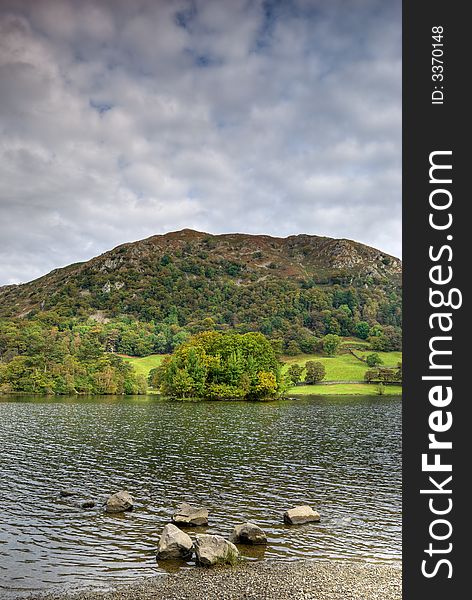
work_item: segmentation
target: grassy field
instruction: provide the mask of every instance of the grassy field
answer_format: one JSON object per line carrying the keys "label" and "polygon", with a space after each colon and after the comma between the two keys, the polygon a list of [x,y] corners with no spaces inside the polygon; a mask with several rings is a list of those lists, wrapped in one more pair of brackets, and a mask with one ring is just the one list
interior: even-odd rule
{"label": "grassy field", "polygon": [[[322,362],[326,369],[325,381],[363,381],[364,376],[367,366],[350,354],[341,354],[334,357],[328,357],[321,355],[311,354],[309,355],[300,355],[293,357],[284,356],[282,359],[285,364],[283,368],[284,373],[291,364],[297,363],[303,366],[309,360]],[[299,395],[378,395],[377,386],[363,383],[345,384],[340,383],[331,385],[315,385],[297,386],[290,389],[288,393]],[[132,365],[133,365],[138,373],[147,377],[150,370],[158,366],[166,355],[155,354],[145,357],[135,357],[120,355]],[[394,367],[402,360],[402,352],[378,352],[383,361],[383,366]],[[400,395],[402,390],[401,386],[385,386],[385,395]],[[358,356],[365,356],[371,352],[355,351]]]}
{"label": "grassy field", "polygon": [[[282,359],[285,364],[283,371],[285,372],[291,364],[298,364],[304,366],[307,361],[317,361],[323,363],[326,369],[326,375],[324,381],[363,381],[365,372],[369,367],[349,353],[329,357],[314,354],[291,357],[286,356]],[[377,386],[363,383],[345,384],[340,383],[335,385],[317,385],[297,386],[290,389],[289,393],[300,395],[314,394],[319,395],[333,395],[337,394],[360,395],[377,395]],[[402,352],[378,352],[385,367],[396,367],[402,359]],[[401,386],[385,386],[385,395],[401,395]],[[355,351],[358,356],[367,356],[372,351]]]}
{"label": "grassy field", "polygon": [[[288,391],[289,395],[347,395],[351,396],[360,395],[378,396],[377,386],[371,384],[359,383],[357,384],[344,384],[322,385],[310,385],[293,387]],[[384,386],[384,395],[389,396],[393,395],[397,396],[402,394],[402,386],[392,385],[390,386]]]}
{"label": "grassy field", "polygon": [[[292,364],[296,363],[302,366],[308,361],[315,361],[323,363],[326,369],[325,381],[359,380],[363,380],[365,372],[369,367],[357,359],[351,353],[347,354],[340,354],[333,357],[327,357],[323,355],[309,354],[311,355],[300,355],[293,357],[284,356],[282,359],[285,364],[284,371]],[[402,352],[377,352],[383,361],[383,366],[388,367],[395,367],[402,359]],[[372,352],[355,351],[358,356],[366,356]]]}
{"label": "grassy field", "polygon": [[144,357],[135,357],[124,355],[119,355],[128,362],[134,367],[138,374],[141,374],[147,377],[151,369],[152,369],[160,365],[165,356],[166,355],[155,354]]}

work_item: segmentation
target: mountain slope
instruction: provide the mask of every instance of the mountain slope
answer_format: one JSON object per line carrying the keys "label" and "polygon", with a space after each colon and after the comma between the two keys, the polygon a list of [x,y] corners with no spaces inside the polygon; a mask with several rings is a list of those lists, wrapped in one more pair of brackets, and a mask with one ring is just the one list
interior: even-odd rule
{"label": "mountain slope", "polygon": [[[231,234],[215,235],[185,229],[181,231],[151,237],[137,242],[124,244],[89,261],[57,269],[33,282],[0,288],[0,317],[30,317],[41,312],[54,310],[63,315],[104,319],[126,315],[145,320],[161,320],[173,315],[180,325],[211,317],[215,322],[233,326],[243,323],[259,329],[261,320],[278,317],[297,320],[299,312],[322,312],[350,303],[341,299],[340,292],[348,290],[356,297],[349,309],[357,313],[354,318],[395,325],[399,324],[394,312],[398,312],[402,268],[401,261],[380,251],[350,240],[304,235],[278,238],[262,235]],[[392,318],[382,317],[390,311]],[[388,308],[393,303],[395,310]]]}

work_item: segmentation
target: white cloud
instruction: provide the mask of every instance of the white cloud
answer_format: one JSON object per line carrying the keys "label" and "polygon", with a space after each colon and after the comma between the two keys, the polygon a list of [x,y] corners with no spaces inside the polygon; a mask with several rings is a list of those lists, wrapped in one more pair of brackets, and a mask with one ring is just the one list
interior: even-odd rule
{"label": "white cloud", "polygon": [[401,32],[400,3],[369,0],[338,1],[298,0],[273,4],[240,0],[161,1],[141,0],[52,1],[4,0],[0,10],[0,178],[2,185],[0,192],[0,284],[28,280],[61,265],[83,260],[123,242],[187,226],[212,232],[239,231],[280,235],[307,233],[356,239],[400,255],[401,138]]}

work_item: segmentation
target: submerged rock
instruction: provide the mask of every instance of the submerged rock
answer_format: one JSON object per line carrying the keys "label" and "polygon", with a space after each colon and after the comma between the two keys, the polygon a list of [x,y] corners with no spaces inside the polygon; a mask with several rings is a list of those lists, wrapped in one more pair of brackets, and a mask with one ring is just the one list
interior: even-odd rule
{"label": "submerged rock", "polygon": [[95,501],[88,499],[81,502],[80,503],[80,507],[84,509],[90,509],[95,507]]}
{"label": "submerged rock", "polygon": [[218,535],[201,534],[197,534],[195,544],[196,561],[198,565],[207,567],[219,564],[235,564],[239,557],[239,552],[235,545],[231,542]]}
{"label": "submerged rock", "polygon": [[193,543],[190,537],[173,524],[167,524],[164,528],[159,541],[157,556],[157,560],[170,559],[174,559],[181,558],[185,560],[190,559],[193,553]]}
{"label": "submerged rock", "polygon": [[320,522],[320,517],[319,513],[313,510],[310,506],[306,505],[301,505],[288,510],[284,514],[284,519],[285,523],[290,524],[302,524],[312,522]]}
{"label": "submerged rock", "polygon": [[193,507],[187,503],[182,503],[177,509],[172,518],[172,522],[178,524],[194,526],[208,525],[208,519],[209,513],[208,509]]}
{"label": "submerged rock", "polygon": [[264,531],[257,525],[251,522],[247,522],[235,526],[229,540],[233,543],[250,544],[267,544],[267,537]]}
{"label": "submerged rock", "polygon": [[114,513],[121,512],[132,510],[134,503],[133,499],[131,495],[128,491],[123,490],[112,495],[108,498],[106,502],[105,507],[106,512]]}
{"label": "submerged rock", "polygon": [[78,489],[74,488],[64,488],[59,491],[60,496],[65,498],[70,497],[76,495],[77,495],[81,492]]}

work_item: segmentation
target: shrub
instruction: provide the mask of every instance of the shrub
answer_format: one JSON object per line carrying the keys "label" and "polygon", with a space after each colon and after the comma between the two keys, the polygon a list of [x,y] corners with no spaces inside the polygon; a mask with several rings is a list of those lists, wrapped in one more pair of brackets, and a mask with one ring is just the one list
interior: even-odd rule
{"label": "shrub", "polygon": [[383,362],[380,356],[376,353],[371,353],[373,354],[369,354],[366,358],[366,362],[368,366],[372,368],[380,365],[384,363]]}

